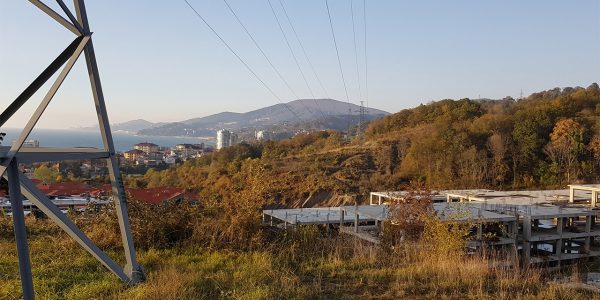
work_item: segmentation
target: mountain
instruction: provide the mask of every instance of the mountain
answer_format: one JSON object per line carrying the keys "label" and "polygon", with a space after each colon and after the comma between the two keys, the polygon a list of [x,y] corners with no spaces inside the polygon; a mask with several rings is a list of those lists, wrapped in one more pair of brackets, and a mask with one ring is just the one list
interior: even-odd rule
{"label": "mountain", "polygon": [[[162,122],[155,123],[142,119],[138,119],[119,123],[111,124],[111,130],[116,131],[123,131],[136,133],[141,130],[148,129],[154,127],[161,126],[167,123]],[[94,125],[96,126],[79,128],[85,130],[97,130],[99,125]]]}
{"label": "mountain", "polygon": [[[300,99],[283,104],[278,104],[243,113],[224,112],[204,117],[175,122],[140,130],[138,134],[142,135],[181,136],[214,136],[216,131],[220,129],[227,129],[238,131],[245,129],[251,130],[278,127],[287,127],[324,129],[347,130],[349,120],[351,125],[356,125],[360,118],[360,106],[332,99]],[[390,114],[378,109],[368,108],[365,113],[366,121],[377,119]]]}

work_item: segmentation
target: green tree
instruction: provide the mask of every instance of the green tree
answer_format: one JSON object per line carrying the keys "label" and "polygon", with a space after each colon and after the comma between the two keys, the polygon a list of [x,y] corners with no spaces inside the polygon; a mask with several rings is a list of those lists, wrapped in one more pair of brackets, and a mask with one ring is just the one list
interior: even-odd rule
{"label": "green tree", "polygon": [[49,168],[47,165],[43,164],[39,166],[38,166],[34,172],[33,177],[41,181],[46,184],[51,184],[56,183],[57,177],[59,176],[59,172],[54,169],[55,168]]}

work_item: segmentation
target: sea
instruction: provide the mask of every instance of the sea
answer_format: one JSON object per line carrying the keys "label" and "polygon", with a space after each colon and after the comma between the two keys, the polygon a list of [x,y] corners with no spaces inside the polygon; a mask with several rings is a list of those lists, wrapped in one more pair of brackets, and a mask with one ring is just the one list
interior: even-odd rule
{"label": "sea", "polygon": [[[101,136],[99,131],[78,129],[34,129],[28,137],[27,140],[38,140],[40,147],[90,147],[103,148]],[[132,149],[134,144],[145,142],[150,142],[158,145],[162,147],[171,147],[177,144],[185,143],[194,144],[204,143],[207,145],[214,145],[214,138],[210,137],[186,137],[164,136],[141,136],[131,132],[119,131],[112,131],[113,139],[116,151],[121,152]],[[0,131],[6,133],[4,140],[1,145],[10,146],[17,139],[22,129],[8,128],[2,128]]]}

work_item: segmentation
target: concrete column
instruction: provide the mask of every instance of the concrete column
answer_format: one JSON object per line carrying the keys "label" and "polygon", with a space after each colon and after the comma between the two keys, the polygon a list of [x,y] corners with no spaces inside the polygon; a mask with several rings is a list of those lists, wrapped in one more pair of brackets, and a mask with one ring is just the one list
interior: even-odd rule
{"label": "concrete column", "polygon": [[358,208],[358,204],[356,204],[355,207],[355,213],[354,228],[354,232],[358,232],[359,219]]}
{"label": "concrete column", "polygon": [[586,216],[586,225],[585,229],[587,234],[588,234],[585,239],[584,250],[587,254],[588,253],[590,252],[591,240],[591,236],[590,236],[592,221],[592,216]]}
{"label": "concrete column", "polygon": [[531,215],[527,215],[523,217],[523,240],[524,238],[522,249],[522,254],[523,264],[526,266],[530,264],[531,246],[530,240],[531,238]]}
{"label": "concrete column", "polygon": [[509,223],[509,234],[511,239],[513,239],[513,242],[510,247],[511,247],[510,254],[511,254],[511,258],[510,259],[513,266],[517,266],[518,262],[518,246],[517,242],[518,230],[518,214],[516,220]]}
{"label": "concrete column", "polygon": [[592,207],[596,207],[596,205],[598,198],[598,192],[596,191],[592,191],[592,195],[591,204]]}
{"label": "concrete column", "polygon": [[[559,260],[562,256],[562,249],[564,242],[562,238],[563,232],[564,222],[564,218],[561,217],[557,218],[557,234],[561,237],[557,240],[556,244],[556,248],[555,250],[556,254],[559,258]],[[560,259],[559,261],[559,266],[560,264]]]}
{"label": "concrete column", "polygon": [[373,195],[372,191],[369,195],[370,203],[369,201],[370,205],[373,205]]}
{"label": "concrete column", "polygon": [[574,201],[574,191],[573,187],[570,186],[569,189],[569,203],[573,203]]}
{"label": "concrete column", "polygon": [[344,224],[344,216],[345,212],[341,207],[340,210],[340,226],[341,228]]}

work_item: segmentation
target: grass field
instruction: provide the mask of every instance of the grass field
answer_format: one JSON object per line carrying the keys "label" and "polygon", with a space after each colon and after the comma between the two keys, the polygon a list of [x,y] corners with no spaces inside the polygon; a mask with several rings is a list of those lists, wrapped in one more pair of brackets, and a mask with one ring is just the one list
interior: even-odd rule
{"label": "grass field", "polygon": [[[29,241],[37,299],[311,299],[507,299],[589,299],[595,296],[588,292],[576,290],[553,282],[540,270],[507,270],[490,268],[487,260],[478,256],[471,257],[455,253],[441,253],[435,249],[427,249],[415,242],[394,249],[363,243],[344,236],[328,236],[314,228],[306,228],[293,233],[276,232],[281,237],[261,246],[241,250],[210,247],[201,244],[185,243],[159,249],[139,247],[137,255],[147,274],[147,282],[128,288],[58,229],[45,220],[28,219]],[[21,295],[15,246],[8,220],[5,217],[0,228],[0,299],[19,299]],[[108,253],[122,263],[117,247]]]}

